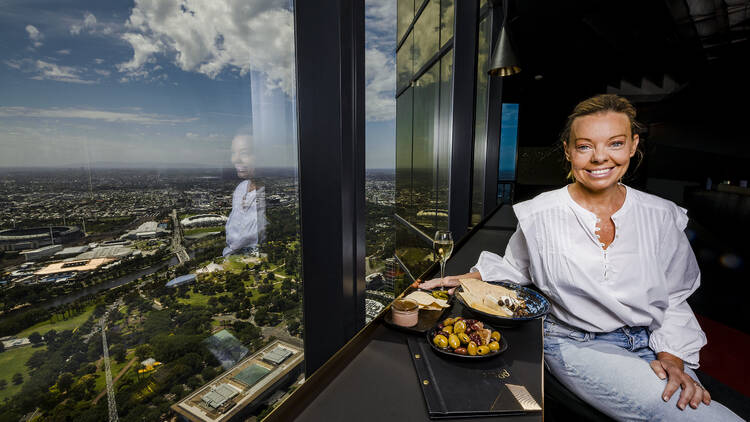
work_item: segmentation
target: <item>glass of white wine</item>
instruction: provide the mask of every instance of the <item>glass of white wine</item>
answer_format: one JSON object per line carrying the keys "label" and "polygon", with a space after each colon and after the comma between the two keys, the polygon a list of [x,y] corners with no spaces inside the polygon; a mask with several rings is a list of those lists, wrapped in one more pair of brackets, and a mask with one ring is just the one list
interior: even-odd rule
{"label": "glass of white wine", "polygon": [[451,232],[449,231],[437,231],[434,238],[433,246],[436,257],[440,260],[441,276],[441,290],[445,290],[443,284],[445,268],[445,263],[450,257],[452,253],[454,245]]}

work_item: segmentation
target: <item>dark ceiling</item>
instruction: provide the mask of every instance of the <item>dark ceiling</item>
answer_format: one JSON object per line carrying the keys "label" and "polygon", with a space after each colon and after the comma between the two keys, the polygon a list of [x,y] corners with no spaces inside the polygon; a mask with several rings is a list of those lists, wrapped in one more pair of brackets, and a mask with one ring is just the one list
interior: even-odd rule
{"label": "dark ceiling", "polygon": [[722,153],[728,153],[747,140],[745,120],[750,109],[750,0],[664,0],[574,1],[570,2],[514,0],[510,4],[509,25],[512,41],[521,62],[522,73],[504,80],[504,100],[524,103],[520,126],[524,128],[521,145],[536,146],[551,145],[569,112],[578,101],[598,93],[611,92],[626,96],[638,106],[640,119],[652,127],[659,127],[659,138],[653,141],[678,147]]}

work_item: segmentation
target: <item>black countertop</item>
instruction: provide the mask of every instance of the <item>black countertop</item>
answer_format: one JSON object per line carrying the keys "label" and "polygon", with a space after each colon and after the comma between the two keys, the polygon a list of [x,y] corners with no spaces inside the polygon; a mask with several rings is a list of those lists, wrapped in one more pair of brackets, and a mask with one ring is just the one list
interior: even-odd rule
{"label": "black countertop", "polygon": [[[407,334],[385,326],[380,316],[366,327],[269,416],[269,420],[328,421],[429,421],[428,413],[417,375],[412,362],[406,340]],[[542,320],[534,320],[513,328],[501,329],[509,344],[509,349],[503,353],[503,359],[513,370],[518,381],[525,386],[543,407]],[[476,261],[481,251],[488,250],[502,254],[517,224],[510,207],[501,207],[477,229],[473,231],[467,241],[462,242],[446,266],[446,274],[466,273]],[[542,421],[543,413],[537,412],[523,415],[503,416],[504,421]],[[498,420],[494,418],[471,418],[477,421]],[[461,308],[454,308],[451,313],[461,312]]]}

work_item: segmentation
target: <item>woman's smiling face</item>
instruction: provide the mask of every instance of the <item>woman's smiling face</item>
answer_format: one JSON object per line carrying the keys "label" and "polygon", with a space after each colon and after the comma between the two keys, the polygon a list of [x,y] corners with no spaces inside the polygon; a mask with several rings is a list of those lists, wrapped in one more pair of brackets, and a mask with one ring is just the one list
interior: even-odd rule
{"label": "woman's smiling face", "polygon": [[631,122],[626,114],[613,112],[603,112],[577,117],[571,125],[571,133],[565,149],[565,155],[571,163],[571,170],[577,182],[590,191],[603,191],[615,186],[625,174],[628,168],[631,157],[635,154],[639,140],[638,135],[631,135]]}

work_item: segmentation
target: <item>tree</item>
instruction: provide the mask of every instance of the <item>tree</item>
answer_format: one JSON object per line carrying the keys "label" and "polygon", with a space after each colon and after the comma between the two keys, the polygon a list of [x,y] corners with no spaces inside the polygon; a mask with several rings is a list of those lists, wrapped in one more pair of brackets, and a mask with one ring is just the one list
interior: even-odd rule
{"label": "tree", "polygon": [[120,344],[115,344],[114,346],[110,347],[110,354],[116,361],[121,363],[125,361],[126,357],[126,350],[124,346]]}
{"label": "tree", "polygon": [[5,389],[7,386],[7,381],[4,379],[0,379],[0,391]]}
{"label": "tree", "polygon": [[137,347],[135,351],[135,354],[139,361],[142,361],[152,356],[153,352],[152,347],[148,344],[142,344]]}
{"label": "tree", "polygon": [[4,352],[5,351],[5,347],[3,342],[1,340],[0,343],[0,353]]}
{"label": "tree", "polygon": [[12,382],[16,385],[20,385],[24,380],[23,375],[20,373],[15,373],[12,378]]}
{"label": "tree", "polygon": [[32,332],[28,337],[29,341],[33,344],[36,345],[41,343],[42,341],[42,336],[37,332]]}
{"label": "tree", "polygon": [[57,384],[58,390],[62,392],[64,391],[68,391],[72,385],[74,380],[73,378],[73,374],[69,372],[63,372],[58,378]]}

